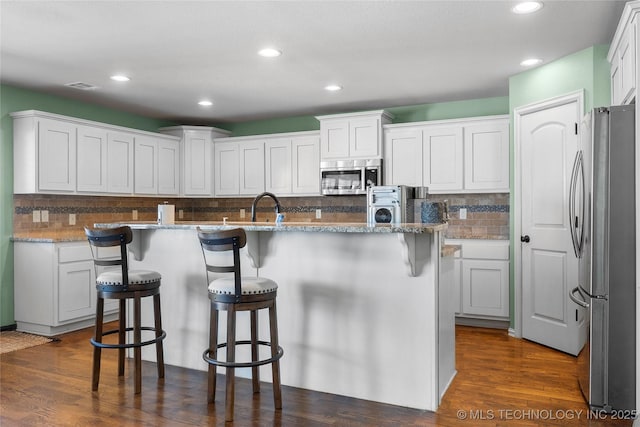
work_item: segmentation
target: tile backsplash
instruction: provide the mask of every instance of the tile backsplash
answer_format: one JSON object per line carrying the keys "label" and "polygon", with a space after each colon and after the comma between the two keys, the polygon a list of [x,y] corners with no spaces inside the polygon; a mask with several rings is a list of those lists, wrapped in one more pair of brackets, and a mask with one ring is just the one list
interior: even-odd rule
{"label": "tile backsplash", "polygon": [[[157,205],[166,202],[176,205],[176,221],[221,221],[225,216],[231,221],[250,221],[252,198],[177,198],[78,196],[26,194],[14,195],[14,234],[33,232],[82,230],[84,225],[109,222],[125,222],[134,220],[133,211],[137,211],[137,221],[157,221]],[[454,195],[429,195],[427,202],[448,200],[450,218],[446,238],[476,238],[509,239],[509,194],[458,194]],[[323,196],[319,197],[283,197],[279,199],[287,221],[306,222],[366,222],[366,196]],[[275,221],[273,201],[265,197],[258,205],[257,214],[258,221]],[[40,211],[42,221],[42,212],[47,210],[48,222],[34,222],[34,211]],[[467,219],[460,219],[460,209],[467,209]],[[75,216],[75,225],[70,225],[70,215]],[[316,212],[320,208],[321,218],[316,220]],[[421,203],[416,203],[416,210],[421,209]],[[420,212],[416,211],[416,220],[420,218]],[[240,217],[244,208],[245,218]]]}

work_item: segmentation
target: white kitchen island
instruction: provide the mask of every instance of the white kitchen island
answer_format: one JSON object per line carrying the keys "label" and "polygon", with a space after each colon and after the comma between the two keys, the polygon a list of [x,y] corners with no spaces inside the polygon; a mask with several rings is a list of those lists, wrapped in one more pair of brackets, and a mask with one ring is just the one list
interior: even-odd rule
{"label": "white kitchen island", "polygon": [[[206,229],[221,229],[241,226],[246,229],[248,242],[241,259],[243,275],[258,275],[271,278],[279,284],[277,302],[280,345],[285,349],[281,365],[282,384],[414,408],[435,411],[455,374],[455,364],[453,290],[451,281],[440,279],[449,275],[448,257],[441,257],[441,233],[447,225],[406,224],[396,227],[368,227],[364,224],[337,224],[291,223],[277,226],[272,223],[231,223],[225,225],[218,223],[180,223],[169,225],[135,223],[119,224],[95,224],[100,227],[131,226],[134,231],[130,269],[157,269],[162,275],[161,297],[163,326],[167,333],[165,344],[165,363],[206,371],[207,365],[202,359],[202,352],[208,347],[209,303],[204,265],[196,231],[198,225]],[[248,313],[240,313],[238,321],[239,339],[248,339]],[[266,311],[260,318],[260,337],[269,337]],[[144,306],[143,323],[151,323],[151,302]],[[144,349],[143,358],[155,361],[154,349]],[[262,366],[262,381],[270,379],[269,366]],[[249,376],[249,371],[236,370],[239,376]]]}

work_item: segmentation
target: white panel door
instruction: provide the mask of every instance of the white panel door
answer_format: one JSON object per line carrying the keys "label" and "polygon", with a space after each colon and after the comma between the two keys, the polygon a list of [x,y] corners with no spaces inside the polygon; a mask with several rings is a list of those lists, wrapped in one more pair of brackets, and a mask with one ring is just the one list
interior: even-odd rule
{"label": "white panel door", "polygon": [[321,135],[321,159],[323,160],[328,159],[345,158],[349,157],[349,120],[323,120],[320,127]]}
{"label": "white panel door", "polygon": [[263,192],[265,188],[264,145],[262,140],[257,142],[242,142],[239,144],[240,166],[240,194],[251,195],[256,195]]}
{"label": "white panel door", "polygon": [[107,192],[107,132],[103,129],[86,126],[79,126],[77,130],[77,190],[80,192]]}
{"label": "white panel door", "polygon": [[58,271],[59,275],[58,282],[58,321],[62,322],[87,316],[95,315],[96,292],[95,283],[95,273],[93,261],[84,261],[65,264],[60,264]]}
{"label": "white panel door", "polygon": [[54,190],[74,192],[76,185],[76,127],[68,123],[46,119],[40,119],[38,123],[38,190]]}
{"label": "white panel door", "polygon": [[291,193],[292,189],[292,146],[291,139],[286,139],[268,140],[265,144],[265,190],[277,194],[284,194]]}
{"label": "white panel door", "polygon": [[584,320],[584,314],[569,298],[569,293],[578,282],[578,260],[574,252],[570,234],[569,205],[569,183],[575,155],[578,147],[578,137],[576,130],[579,113],[577,101],[522,115],[519,137],[521,148],[522,233],[524,241],[522,247],[522,332],[524,338],[576,355],[584,342],[581,330]]}
{"label": "white panel door", "polygon": [[385,163],[383,167],[385,175],[385,185],[398,185],[419,186],[423,185],[423,168],[422,160],[423,156],[422,135],[421,130],[415,129],[393,130],[387,131],[385,135],[385,144],[384,153]]}
{"label": "white panel door", "polygon": [[157,194],[158,190],[158,170],[157,166],[158,148],[157,140],[147,137],[140,136],[135,138],[134,165],[134,192],[137,194]]}
{"label": "white panel door", "polygon": [[509,126],[507,120],[499,123],[491,123],[466,126],[464,130],[464,172],[465,190],[480,190],[509,191]]}
{"label": "white panel door", "polygon": [[179,195],[179,190],[180,164],[179,145],[178,141],[172,140],[163,140],[161,138],[158,142],[157,154],[158,154],[157,162],[158,166],[158,183],[157,190],[158,194],[167,195]]}
{"label": "white panel door", "polygon": [[122,193],[131,194],[134,188],[133,186],[134,178],[133,174],[134,160],[134,139],[133,135],[121,133],[113,133],[109,132],[107,138],[107,182],[108,192],[115,193]]}
{"label": "white panel door", "polygon": [[239,178],[240,174],[239,169],[239,155],[238,144],[234,142],[228,142],[224,143],[214,143],[214,150],[215,196],[230,195],[239,195]]}
{"label": "white panel door", "polygon": [[462,260],[462,301],[463,311],[465,314],[507,317],[509,316],[509,261],[487,260]]}
{"label": "white panel door", "polygon": [[212,172],[213,156],[213,144],[210,136],[210,132],[190,131],[185,131],[184,154],[185,158],[183,163],[184,195],[204,195],[213,196],[213,176]]}
{"label": "white panel door", "polygon": [[352,158],[377,158],[381,156],[380,141],[381,141],[380,132],[381,127],[379,119],[373,118],[367,119],[354,119],[349,121],[349,156]]}
{"label": "white panel door", "polygon": [[423,185],[428,186],[430,192],[451,191],[459,191],[463,189],[463,133],[462,126],[449,128],[428,127],[423,130],[423,174],[424,178]]}
{"label": "white panel door", "polygon": [[319,167],[320,163],[320,142],[318,137],[299,137],[292,140],[292,194],[299,194],[320,195],[320,171]]}

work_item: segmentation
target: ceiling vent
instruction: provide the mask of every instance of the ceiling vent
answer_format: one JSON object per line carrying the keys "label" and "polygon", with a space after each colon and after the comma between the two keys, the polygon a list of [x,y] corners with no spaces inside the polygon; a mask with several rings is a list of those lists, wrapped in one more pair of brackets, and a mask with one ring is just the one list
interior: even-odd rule
{"label": "ceiling vent", "polygon": [[93,90],[98,88],[98,87],[87,83],[81,82],[72,82],[74,83],[69,83],[65,84],[65,86],[81,90]]}

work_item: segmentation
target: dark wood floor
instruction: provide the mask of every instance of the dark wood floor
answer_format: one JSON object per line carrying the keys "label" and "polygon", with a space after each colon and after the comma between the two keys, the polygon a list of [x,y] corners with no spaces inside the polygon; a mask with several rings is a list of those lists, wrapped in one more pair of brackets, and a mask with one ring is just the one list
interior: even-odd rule
{"label": "dark wood floor", "polygon": [[[234,425],[245,426],[568,426],[631,426],[632,422],[590,417],[579,391],[575,376],[575,358],[527,341],[511,338],[503,331],[458,326],[456,334],[457,366],[458,374],[436,413],[410,409],[287,387],[283,389],[284,409],[274,412],[270,384],[264,384],[262,393],[253,396],[249,380],[238,379]],[[0,425],[5,426],[119,426],[123,425],[164,426],[224,425],[224,381],[218,391],[216,404],[206,405],[206,373],[168,366],[164,382],[158,382],[153,364],[145,362],[143,369],[143,388],[141,396],[133,397],[133,377],[128,372],[120,384],[116,377],[116,360],[114,351],[103,352],[103,371],[99,391],[92,394],[90,380],[92,348],[88,341],[91,331],[86,330],[61,336],[60,341],[0,355]]]}

